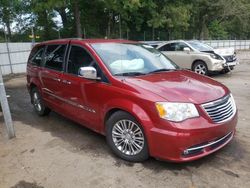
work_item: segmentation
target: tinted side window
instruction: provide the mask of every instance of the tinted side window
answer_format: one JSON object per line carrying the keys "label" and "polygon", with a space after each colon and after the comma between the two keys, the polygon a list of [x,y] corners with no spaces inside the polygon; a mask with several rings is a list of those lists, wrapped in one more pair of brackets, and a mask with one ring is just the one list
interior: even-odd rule
{"label": "tinted side window", "polygon": [[56,70],[61,71],[63,70],[63,66],[64,54],[66,49],[66,45],[49,45],[45,53],[45,67]]}
{"label": "tinted side window", "polygon": [[43,53],[45,48],[44,46],[37,46],[39,47],[34,47],[36,48],[32,49],[32,51],[30,55],[29,60],[28,62],[32,64],[34,64],[38,66],[40,66],[42,62],[43,57]]}
{"label": "tinted side window", "polygon": [[175,51],[175,43],[171,43],[167,44],[163,46],[160,48],[158,49],[161,51]]}
{"label": "tinted side window", "polygon": [[92,57],[89,54],[86,50],[78,46],[72,46],[70,52],[68,63],[68,67],[67,72],[73,74],[78,75],[80,66],[81,67],[92,66],[94,67],[95,63],[96,64]]}

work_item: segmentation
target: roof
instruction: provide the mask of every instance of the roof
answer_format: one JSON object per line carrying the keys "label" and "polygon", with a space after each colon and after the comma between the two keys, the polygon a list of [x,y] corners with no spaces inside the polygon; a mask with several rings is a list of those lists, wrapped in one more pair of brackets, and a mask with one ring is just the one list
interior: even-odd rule
{"label": "roof", "polygon": [[82,41],[82,42],[91,44],[94,43],[138,43],[137,41],[133,41],[121,39],[90,39],[74,38],[67,38],[63,39],[58,39],[46,41],[39,43],[42,44],[48,44],[60,42],[67,42],[73,40],[77,40]]}

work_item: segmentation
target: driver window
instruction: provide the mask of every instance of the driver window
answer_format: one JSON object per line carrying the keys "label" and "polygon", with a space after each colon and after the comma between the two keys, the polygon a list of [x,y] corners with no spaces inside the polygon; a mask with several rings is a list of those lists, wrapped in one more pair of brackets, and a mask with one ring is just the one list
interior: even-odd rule
{"label": "driver window", "polygon": [[92,57],[89,54],[86,50],[78,46],[71,46],[70,54],[69,56],[67,72],[73,74],[78,75],[80,67],[84,67],[91,66],[96,68],[95,64],[96,64]]}
{"label": "driver window", "polygon": [[175,45],[174,44],[176,43],[169,43],[159,48],[160,51],[175,51]]}
{"label": "driver window", "polygon": [[91,56],[84,48],[77,46],[71,46],[68,62],[67,72],[71,74],[78,75],[79,75],[79,71],[80,67],[84,67],[91,66],[95,68],[97,72],[97,77],[100,77],[102,81],[103,82],[107,82],[108,84],[108,80],[104,74],[99,66]]}
{"label": "driver window", "polygon": [[175,51],[184,51],[184,48],[187,47],[188,47],[185,43],[181,42],[177,43],[175,43]]}

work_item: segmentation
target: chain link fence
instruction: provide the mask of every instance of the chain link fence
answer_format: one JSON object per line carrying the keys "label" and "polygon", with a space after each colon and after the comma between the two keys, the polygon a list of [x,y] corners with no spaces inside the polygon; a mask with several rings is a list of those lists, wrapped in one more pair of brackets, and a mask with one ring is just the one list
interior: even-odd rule
{"label": "chain link fence", "polygon": [[209,45],[214,48],[221,48],[232,47],[237,50],[249,50],[250,48],[250,40],[204,40],[203,42]]}

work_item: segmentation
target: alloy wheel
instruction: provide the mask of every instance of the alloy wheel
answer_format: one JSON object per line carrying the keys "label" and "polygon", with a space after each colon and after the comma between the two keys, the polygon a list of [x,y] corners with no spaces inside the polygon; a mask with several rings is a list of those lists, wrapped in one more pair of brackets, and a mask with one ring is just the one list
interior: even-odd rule
{"label": "alloy wheel", "polygon": [[34,92],[33,95],[33,101],[35,109],[40,112],[42,109],[41,100],[38,93],[36,92]]}
{"label": "alloy wheel", "polygon": [[204,75],[206,75],[207,69],[205,65],[203,64],[199,64],[196,66],[195,67],[194,71],[199,74]]}
{"label": "alloy wheel", "polygon": [[137,124],[130,120],[121,120],[117,122],[116,123],[113,127],[112,132],[112,139],[117,149],[121,152],[125,154],[130,156],[138,154],[143,149],[145,140],[144,137],[144,135],[141,129]]}

